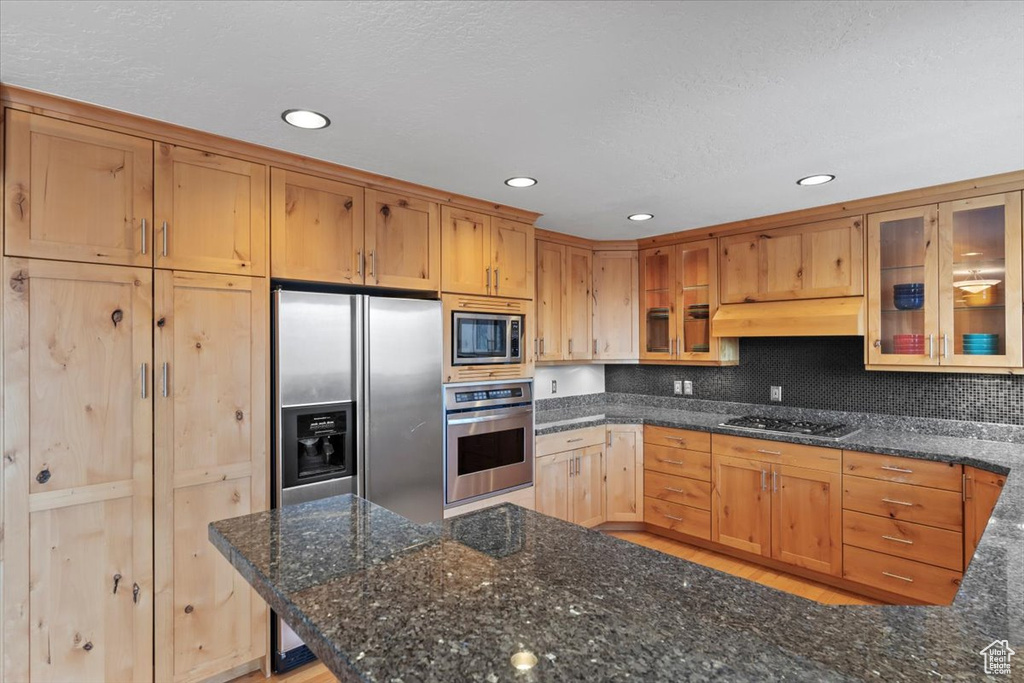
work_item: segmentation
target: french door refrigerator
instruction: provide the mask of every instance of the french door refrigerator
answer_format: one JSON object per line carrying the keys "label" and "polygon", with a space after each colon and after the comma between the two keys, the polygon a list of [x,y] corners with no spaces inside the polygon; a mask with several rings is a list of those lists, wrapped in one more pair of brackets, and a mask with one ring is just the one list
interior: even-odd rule
{"label": "french door refrigerator", "polygon": [[[274,506],[289,505],[352,492],[419,523],[441,520],[444,496],[443,482],[442,313],[439,301],[379,297],[276,289],[273,294],[274,326]],[[313,656],[286,624],[274,618],[274,669],[284,671],[307,661]]]}

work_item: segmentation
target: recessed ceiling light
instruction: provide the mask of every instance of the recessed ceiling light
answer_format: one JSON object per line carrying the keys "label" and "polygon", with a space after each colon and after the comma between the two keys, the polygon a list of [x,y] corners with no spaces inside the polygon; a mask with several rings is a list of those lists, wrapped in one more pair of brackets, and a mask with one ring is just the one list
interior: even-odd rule
{"label": "recessed ceiling light", "polygon": [[653,214],[647,213],[638,213],[627,216],[630,221],[644,221],[652,219],[654,217]]}
{"label": "recessed ceiling light", "polygon": [[537,180],[530,177],[511,177],[504,181],[506,185],[515,188],[525,188],[537,184]]}
{"label": "recessed ceiling light", "polygon": [[802,178],[795,182],[799,185],[806,186],[821,185],[830,182],[835,179],[835,175],[829,174],[817,174]]}
{"label": "recessed ceiling light", "polygon": [[324,115],[310,110],[298,109],[288,109],[281,114],[284,121],[293,126],[304,129],[319,129],[324,128],[330,125],[330,120]]}

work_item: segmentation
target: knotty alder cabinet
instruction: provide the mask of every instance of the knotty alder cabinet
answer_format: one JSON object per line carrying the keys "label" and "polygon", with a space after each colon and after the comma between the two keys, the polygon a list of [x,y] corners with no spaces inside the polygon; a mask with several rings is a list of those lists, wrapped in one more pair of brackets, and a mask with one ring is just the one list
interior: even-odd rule
{"label": "knotty alder cabinet", "polygon": [[446,206],[441,211],[442,236],[442,290],[446,292],[532,299],[534,290],[534,226],[469,210]]}

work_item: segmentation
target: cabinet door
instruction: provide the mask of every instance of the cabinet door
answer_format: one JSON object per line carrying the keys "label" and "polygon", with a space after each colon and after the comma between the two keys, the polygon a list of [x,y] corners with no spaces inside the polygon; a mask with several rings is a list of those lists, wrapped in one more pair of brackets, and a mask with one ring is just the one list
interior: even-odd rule
{"label": "cabinet door", "polygon": [[1005,484],[1006,476],[968,466],[964,470],[964,530],[963,543],[964,547],[963,568],[967,568],[972,559],[992,513]]}
{"label": "cabinet door", "polygon": [[840,576],[842,571],[842,521],[841,474],[774,464],[772,471],[772,558],[808,569]]}
{"label": "cabinet door", "polygon": [[566,271],[568,278],[566,289],[565,313],[568,325],[567,334],[567,360],[586,360],[592,358],[592,302],[591,297],[592,275],[592,250],[574,247],[566,247]]}
{"label": "cabinet door", "polygon": [[15,110],[7,110],[5,193],[6,254],[10,255],[98,263],[144,266],[152,264],[153,143],[149,140]]}
{"label": "cabinet door", "polygon": [[567,356],[565,295],[565,290],[568,280],[566,276],[566,246],[537,240],[537,298],[536,302],[537,316],[538,361],[564,360]]}
{"label": "cabinet door", "polygon": [[937,208],[933,205],[870,215],[868,219],[868,335],[866,339],[868,364],[887,365],[938,365],[937,341],[939,313]]}
{"label": "cabinet door", "polygon": [[441,209],[442,277],[442,291],[456,293],[487,295],[492,293],[493,272],[491,266],[491,216],[466,210],[445,206]]}
{"label": "cabinet door", "polygon": [[761,260],[759,246],[760,240],[757,234],[741,234],[719,238],[719,247],[721,270],[721,303],[729,303],[757,302],[760,298],[759,273]]}
{"label": "cabinet door", "polygon": [[493,269],[493,294],[504,297],[514,298],[533,299],[535,279],[534,270],[535,257],[534,226],[494,216],[491,220],[491,261]]}
{"label": "cabinet door", "polygon": [[609,426],[607,430],[606,453],[606,521],[622,522],[643,521],[644,487],[643,450],[642,427],[626,426]]}
{"label": "cabinet door", "polygon": [[152,270],[138,268],[16,259],[4,260],[5,433],[3,610],[5,659],[1,678],[12,681],[152,680],[153,633],[152,628],[152,412],[150,378],[152,355]]}
{"label": "cabinet door", "polygon": [[674,247],[660,247],[658,248],[641,250],[639,254],[640,288],[641,289],[643,318],[640,322],[640,357],[644,360],[670,360],[674,358],[676,341],[676,319],[675,268]]}
{"label": "cabinet door", "polygon": [[1021,211],[1021,192],[942,203],[939,207],[940,263],[940,361],[942,365],[994,367],[1020,367],[1024,362],[1022,354]]}
{"label": "cabinet door", "polygon": [[771,465],[750,459],[713,455],[712,530],[711,540],[749,552],[766,556],[770,555],[771,497],[768,484]]}
{"label": "cabinet door", "polygon": [[375,190],[365,190],[365,213],[366,284],[405,289],[437,291],[441,282],[441,241],[438,209],[435,203],[411,197]]}
{"label": "cabinet door", "polygon": [[639,354],[638,254],[634,251],[595,251],[593,255],[593,313],[594,359],[609,360],[638,360]]}
{"label": "cabinet door", "polygon": [[573,451],[575,466],[573,471],[573,461],[570,462],[573,522],[585,527],[592,527],[605,522],[604,465],[604,443]]}
{"label": "cabinet door", "polygon": [[715,239],[677,245],[675,254],[676,306],[678,323],[676,357],[682,360],[717,360],[719,356],[719,339],[711,337],[711,320],[718,307],[717,244]]}
{"label": "cabinet door", "polygon": [[155,451],[156,625],[156,679],[163,681],[196,681],[224,672],[266,654],[266,605],[208,541],[206,527],[210,522],[267,509],[267,468],[268,289],[266,279],[163,271],[157,273],[155,358],[156,368]]}
{"label": "cabinet door", "polygon": [[158,144],[155,169],[154,210],[157,227],[154,247],[155,263],[158,268],[263,276],[266,272],[267,231],[266,212],[266,166],[205,152],[166,144]]}
{"label": "cabinet door", "polygon": [[570,500],[570,467],[575,465],[575,451],[569,451],[548,456],[537,458],[535,462],[535,511],[567,521],[573,521],[573,513]]}
{"label": "cabinet door", "polygon": [[275,168],[271,172],[271,275],[280,278],[346,284],[363,284],[364,188]]}

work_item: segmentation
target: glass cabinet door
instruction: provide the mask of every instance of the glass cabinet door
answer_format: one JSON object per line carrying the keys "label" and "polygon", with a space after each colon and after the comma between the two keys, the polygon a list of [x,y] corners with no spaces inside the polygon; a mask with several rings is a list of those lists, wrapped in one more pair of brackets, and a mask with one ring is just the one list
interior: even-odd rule
{"label": "glass cabinet door", "polygon": [[1021,193],[1011,193],[944,203],[939,206],[939,225],[941,252],[939,281],[941,300],[939,355],[942,365],[1000,367],[1020,366],[1022,361],[1021,346],[1022,323],[1021,264]]}
{"label": "glass cabinet door", "polygon": [[674,350],[676,325],[675,320],[674,299],[673,246],[642,250],[640,254],[641,295],[643,303],[641,327],[641,357],[647,359],[672,359]]}
{"label": "glass cabinet door", "polygon": [[937,210],[936,206],[926,206],[869,215],[868,238],[868,336],[868,364],[911,365],[938,365],[937,335],[938,331],[938,273]]}
{"label": "glass cabinet door", "polygon": [[677,359],[708,360],[712,358],[711,318],[717,306],[717,244],[715,240],[678,244],[676,255],[678,330]]}

